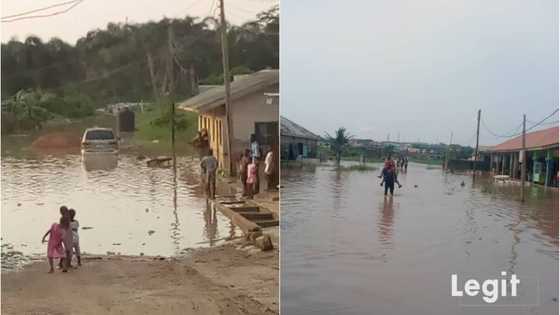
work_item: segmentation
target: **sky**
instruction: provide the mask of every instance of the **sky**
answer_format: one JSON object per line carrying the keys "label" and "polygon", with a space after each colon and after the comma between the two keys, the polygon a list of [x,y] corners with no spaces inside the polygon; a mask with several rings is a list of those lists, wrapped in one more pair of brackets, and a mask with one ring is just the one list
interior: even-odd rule
{"label": "sky", "polygon": [[[456,0],[397,0],[389,1],[281,0],[281,114],[319,135],[332,134],[338,127],[345,127],[353,137],[396,141],[449,142],[453,132],[453,144],[475,145],[477,109],[482,109],[480,145],[492,145],[506,140],[491,134],[504,135],[512,134],[521,125],[523,113],[527,114],[528,126],[558,109],[559,95],[558,16],[558,0]],[[553,125],[558,119],[557,113],[549,122]]]}
{"label": "sky", "polygon": [[[140,23],[152,20],[157,21],[164,17],[175,18],[181,18],[187,15],[202,17],[213,15],[212,10],[218,16],[218,10],[214,10],[218,6],[219,0],[99,0],[85,0],[67,13],[51,17],[17,21],[9,23],[2,23],[2,42],[7,42],[11,37],[16,36],[22,41],[30,34],[34,34],[45,40],[56,36],[72,44],[79,38],[85,35],[88,31],[99,28],[105,28],[109,22],[119,22]],[[255,17],[257,13],[264,11],[276,4],[277,0],[225,0],[226,19],[231,23],[239,25]],[[68,1],[66,0],[1,0],[1,16],[7,16]],[[61,7],[42,12],[42,14],[56,12],[67,7]]]}

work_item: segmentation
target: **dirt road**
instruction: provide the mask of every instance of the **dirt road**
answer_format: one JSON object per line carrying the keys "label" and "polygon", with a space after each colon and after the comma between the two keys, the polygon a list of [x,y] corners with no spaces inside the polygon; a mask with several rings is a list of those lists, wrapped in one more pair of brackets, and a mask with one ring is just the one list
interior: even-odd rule
{"label": "dirt road", "polygon": [[278,251],[261,252],[254,248],[248,249],[239,249],[240,245],[229,244],[219,247],[195,250],[188,258],[167,258],[108,256],[87,257],[82,267],[66,273],[58,271],[54,274],[47,274],[48,267],[46,262],[35,263],[23,269],[23,271],[2,274],[2,314],[172,314],[278,314]]}

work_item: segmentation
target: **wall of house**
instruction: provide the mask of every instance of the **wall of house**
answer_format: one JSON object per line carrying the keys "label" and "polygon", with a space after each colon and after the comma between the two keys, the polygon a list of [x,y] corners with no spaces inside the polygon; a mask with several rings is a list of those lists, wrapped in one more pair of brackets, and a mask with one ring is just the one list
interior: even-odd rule
{"label": "wall of house", "polygon": [[232,153],[235,162],[237,160],[245,148],[249,148],[251,134],[255,133],[255,122],[278,122],[279,114],[279,108],[277,98],[273,98],[271,105],[266,103],[267,98],[263,93],[274,93],[278,91],[278,84],[275,84],[248,95],[236,100],[232,104],[231,117],[233,132]]}
{"label": "wall of house", "polygon": [[[558,187],[558,171],[559,173],[558,147],[552,147],[554,148],[540,149],[527,151],[526,162],[526,180],[547,186]],[[515,151],[511,152],[490,152],[490,167],[494,174],[505,175],[509,175],[513,178],[520,179],[521,175],[521,167],[519,157],[521,151]]]}
{"label": "wall of house", "polygon": [[281,136],[281,160],[291,160],[296,159],[298,155],[303,154],[301,151],[302,146],[306,146],[307,154],[306,158],[317,158],[317,146],[318,142],[315,140],[285,136]]}

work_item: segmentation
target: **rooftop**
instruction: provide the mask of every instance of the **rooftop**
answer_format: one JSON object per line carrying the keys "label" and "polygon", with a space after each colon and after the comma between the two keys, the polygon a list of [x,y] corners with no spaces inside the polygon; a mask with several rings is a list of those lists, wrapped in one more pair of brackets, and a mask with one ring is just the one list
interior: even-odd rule
{"label": "rooftop", "polygon": [[[279,80],[279,70],[262,70],[239,78],[231,82],[230,86],[231,90],[230,94],[233,101],[242,97],[260,90],[274,84],[278,84]],[[178,104],[179,109],[201,112],[207,111],[215,108],[225,103],[225,88],[223,85],[201,90],[200,94],[194,96]],[[274,91],[264,91],[267,92],[276,92]]]}
{"label": "rooftop", "polygon": [[[550,147],[558,146],[559,140],[559,127],[557,126],[555,127],[549,128],[532,132],[526,134],[526,150],[533,150]],[[504,142],[493,147],[491,151],[498,152],[513,151],[517,151],[522,149],[522,135]]]}
{"label": "rooftop", "polygon": [[284,117],[281,117],[281,136],[286,136],[306,139],[315,140],[321,140],[321,137],[318,136],[299,125]]}

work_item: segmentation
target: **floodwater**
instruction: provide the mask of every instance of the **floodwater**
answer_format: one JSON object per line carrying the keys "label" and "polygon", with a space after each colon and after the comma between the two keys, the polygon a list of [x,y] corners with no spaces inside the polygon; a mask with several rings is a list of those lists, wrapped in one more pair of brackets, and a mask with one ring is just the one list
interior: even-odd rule
{"label": "floodwater", "polygon": [[1,224],[3,270],[16,267],[34,257],[44,257],[47,244],[41,244],[41,239],[52,223],[59,219],[59,206],[64,205],[77,210],[76,218],[80,224],[80,245],[83,252],[94,254],[119,253],[126,255],[151,255],[172,256],[186,253],[188,248],[211,246],[223,239],[240,235],[238,231],[225,216],[208,206],[199,186],[199,172],[197,160],[190,157],[177,157],[177,173],[171,168],[148,168],[145,160],[138,160],[135,155],[102,153],[91,153],[82,158],[81,154],[63,154],[28,157],[19,157],[2,156],[2,204]]}
{"label": "floodwater", "polygon": [[[411,163],[407,173],[398,174],[403,189],[397,189],[393,198],[384,198],[377,176],[380,171],[364,172],[335,171],[333,166],[282,168],[282,229],[281,282],[282,314],[413,314],[417,315],[490,314],[558,314],[558,191],[535,186],[527,189],[527,202],[519,203],[519,187],[506,184],[495,185],[487,179],[477,179],[473,188],[472,176],[444,174],[440,168]],[[519,298],[503,298],[490,307],[479,297],[466,299],[451,296],[451,274],[458,274],[461,290],[466,279],[475,278],[481,283],[487,279],[502,279],[501,270],[521,278]]]}

